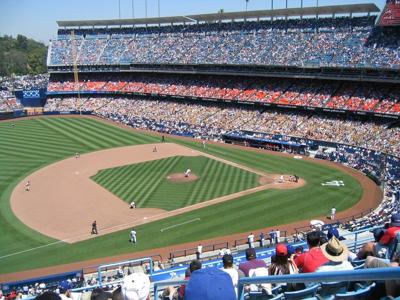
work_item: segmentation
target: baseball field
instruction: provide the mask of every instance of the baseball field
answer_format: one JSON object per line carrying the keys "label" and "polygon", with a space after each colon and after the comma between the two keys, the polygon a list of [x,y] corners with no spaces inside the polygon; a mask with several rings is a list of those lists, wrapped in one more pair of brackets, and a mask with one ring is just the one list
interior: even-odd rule
{"label": "baseball field", "polygon": [[[152,249],[154,254],[170,246],[227,236],[263,229],[268,227],[324,217],[334,205],[342,216],[375,206],[380,195],[378,189],[364,176],[356,172],[324,162],[318,162],[307,159],[295,159],[288,155],[277,155],[266,152],[208,142],[206,148],[198,141],[167,136],[165,144],[161,144],[160,136],[119,127],[91,118],[53,118],[47,117],[0,122],[0,275],[0,281],[7,281],[10,273],[106,257],[141,254]],[[76,229],[70,224],[78,224],[87,233],[94,218],[102,220],[102,214],[112,210],[113,205],[120,205],[124,210],[124,229],[93,237],[89,236],[71,241],[57,237]],[[97,204],[97,198],[73,200],[74,192],[83,192],[73,186],[59,185],[63,174],[53,171],[52,175],[40,182],[31,181],[31,191],[27,192],[23,189],[26,180],[62,164],[73,166],[77,170],[74,174],[97,193],[103,193],[105,202]],[[279,174],[299,176],[303,184],[286,189],[263,185],[259,178],[268,178],[268,173],[271,180]],[[96,162],[100,156],[92,156],[97,153],[109,155],[113,149],[129,150],[131,154],[124,160],[118,155],[119,163],[106,165],[108,158],[102,159],[103,163],[83,176],[92,159]],[[189,167],[196,178],[190,181],[181,180],[175,181],[167,177],[183,173]],[[128,242],[130,226],[134,224],[139,242],[134,246]],[[138,203],[134,220],[130,221],[128,203],[133,199]],[[138,222],[141,210],[149,214],[148,220]],[[165,213],[164,218],[150,218],[156,214],[144,209],[154,209],[156,213]],[[50,233],[35,226],[44,220],[49,220],[45,225]],[[13,207],[10,200],[15,194],[18,198],[18,207]],[[47,198],[46,187],[52,196],[43,203],[39,198]],[[146,151],[147,158],[139,159],[139,151]],[[344,185],[325,185],[333,181],[342,181]],[[228,198],[220,202],[209,202],[224,197]],[[151,150],[156,144],[158,150],[155,155]],[[34,198],[40,191],[46,196]],[[167,214],[181,209],[187,209],[175,214]],[[74,158],[76,151],[82,156],[78,159]],[[105,224],[99,223],[100,232]],[[49,210],[54,205],[57,209]]]}

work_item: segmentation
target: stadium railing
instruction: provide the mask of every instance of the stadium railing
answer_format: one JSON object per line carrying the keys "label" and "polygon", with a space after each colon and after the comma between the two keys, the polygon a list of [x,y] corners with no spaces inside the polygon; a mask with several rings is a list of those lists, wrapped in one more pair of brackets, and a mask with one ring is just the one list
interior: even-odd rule
{"label": "stadium railing", "polygon": [[[347,281],[351,282],[360,281],[374,281],[378,279],[381,281],[390,280],[396,280],[400,279],[400,268],[391,267],[389,268],[369,269],[350,271],[323,272],[319,273],[298,274],[282,275],[275,276],[249,277],[239,279],[239,291],[238,300],[244,300],[243,291],[244,285],[249,284],[272,283],[297,283],[330,282]],[[172,281],[154,282],[154,299],[157,299],[158,292],[164,288],[162,287],[172,286],[176,286],[189,283],[188,280],[174,280]]]}
{"label": "stadium railing", "polygon": [[145,257],[145,258],[123,261],[115,263],[110,264],[102,265],[99,266],[97,271],[98,275],[98,281],[100,288],[102,285],[102,272],[104,269],[115,268],[121,266],[136,264],[150,263],[149,264],[149,274],[151,275],[153,274],[153,270],[154,264],[153,259],[150,257]]}

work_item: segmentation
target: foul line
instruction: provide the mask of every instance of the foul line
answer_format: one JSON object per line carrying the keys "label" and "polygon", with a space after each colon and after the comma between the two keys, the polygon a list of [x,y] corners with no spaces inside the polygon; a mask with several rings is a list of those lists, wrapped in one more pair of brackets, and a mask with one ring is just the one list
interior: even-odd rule
{"label": "foul line", "polygon": [[12,256],[20,254],[27,252],[33,251],[38,249],[54,245],[60,243],[64,242],[64,240],[60,240],[56,242],[55,242],[40,246],[17,252],[16,252],[2,256],[0,256],[0,259],[6,258]]}
{"label": "foul line", "polygon": [[197,218],[184,222],[177,224],[164,228],[160,229],[160,232],[164,232],[163,231],[171,229],[185,224],[191,223],[196,221],[200,221],[200,218]]}

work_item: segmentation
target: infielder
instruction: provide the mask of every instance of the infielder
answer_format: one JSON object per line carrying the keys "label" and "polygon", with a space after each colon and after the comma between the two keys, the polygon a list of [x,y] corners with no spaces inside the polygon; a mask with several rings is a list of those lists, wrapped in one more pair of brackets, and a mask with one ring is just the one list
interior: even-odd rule
{"label": "infielder", "polygon": [[94,222],[93,220],[91,232],[92,235],[95,234],[97,235],[98,234],[97,225],[96,219]]}
{"label": "infielder", "polygon": [[191,171],[192,170],[188,169],[184,172],[184,175],[185,177],[189,177],[190,173],[191,175]]}
{"label": "infielder", "polygon": [[28,180],[25,185],[25,191],[30,191],[30,181]]}
{"label": "infielder", "polygon": [[136,232],[134,228],[133,227],[130,233],[130,242],[134,244],[136,244],[137,241],[136,236]]}

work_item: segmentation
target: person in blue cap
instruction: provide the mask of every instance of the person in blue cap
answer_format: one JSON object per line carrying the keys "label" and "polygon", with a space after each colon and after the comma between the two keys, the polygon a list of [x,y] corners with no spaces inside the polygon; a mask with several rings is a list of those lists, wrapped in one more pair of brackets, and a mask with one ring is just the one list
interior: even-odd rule
{"label": "person in blue cap", "polygon": [[213,267],[211,268],[206,268],[198,270],[192,273],[189,281],[186,287],[185,292],[185,300],[215,300],[219,299],[228,300],[237,300],[236,295],[232,281],[232,280],[229,274],[217,268]]}

